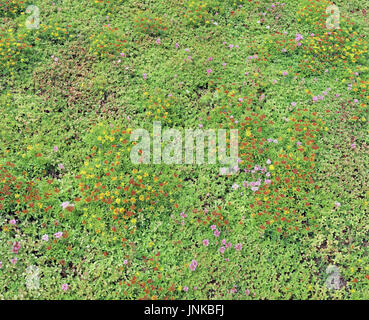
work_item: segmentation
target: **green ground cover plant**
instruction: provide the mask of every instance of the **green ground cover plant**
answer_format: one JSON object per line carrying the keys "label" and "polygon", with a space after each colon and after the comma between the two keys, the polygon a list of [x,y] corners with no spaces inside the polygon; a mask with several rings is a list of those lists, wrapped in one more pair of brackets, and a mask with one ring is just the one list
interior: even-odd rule
{"label": "green ground cover plant", "polygon": [[[0,7],[0,299],[153,299],[369,299],[369,184],[369,142],[368,135],[369,77],[368,0],[334,1],[339,13],[339,26],[335,25],[333,3],[327,0],[222,0],[31,0],[2,0]],[[134,164],[129,156],[137,142],[130,140],[135,128],[145,128],[152,136],[153,121],[160,121],[163,129],[217,129],[238,130],[238,156],[235,174],[221,174],[217,164]]]}

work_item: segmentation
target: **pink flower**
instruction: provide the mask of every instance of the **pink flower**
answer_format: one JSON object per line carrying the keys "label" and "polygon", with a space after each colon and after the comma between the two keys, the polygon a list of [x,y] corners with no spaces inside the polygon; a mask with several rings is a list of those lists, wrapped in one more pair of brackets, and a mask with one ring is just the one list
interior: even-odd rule
{"label": "pink flower", "polygon": [[13,243],[13,245],[12,252],[16,254],[17,254],[21,247],[20,243],[16,241]]}
{"label": "pink flower", "polygon": [[67,291],[69,289],[69,285],[65,283],[63,284],[62,284],[61,288],[63,291]]}
{"label": "pink flower", "polygon": [[62,232],[58,232],[54,234],[55,238],[60,238],[62,236]]}
{"label": "pink flower", "polygon": [[143,75],[143,79],[146,80],[147,78],[147,74],[145,72]]}
{"label": "pink flower", "polygon": [[186,285],[183,289],[183,291],[188,292],[189,289]]}
{"label": "pink flower", "polygon": [[58,151],[58,147],[56,146],[54,146],[53,149],[54,152],[57,152]]}
{"label": "pink flower", "polygon": [[283,75],[286,76],[288,75],[288,72],[287,71],[283,71]]}
{"label": "pink flower", "polygon": [[214,236],[219,237],[220,235],[220,231],[216,230],[214,232]]}
{"label": "pink flower", "polygon": [[196,260],[192,260],[192,262],[189,266],[189,267],[191,271],[195,271],[197,267],[197,261]]}
{"label": "pink flower", "polygon": [[304,37],[300,34],[296,34],[296,36],[295,41],[299,41],[304,39]]}
{"label": "pink flower", "polygon": [[65,209],[70,205],[69,201],[66,201],[61,204],[61,205],[63,209]]}
{"label": "pink flower", "polygon": [[160,44],[161,43],[161,39],[159,37],[156,41],[156,44]]}
{"label": "pink flower", "polygon": [[220,246],[219,252],[223,254],[224,254],[226,248],[223,246],[221,248]]}
{"label": "pink flower", "polygon": [[16,258],[18,257],[15,257],[9,261],[14,265],[16,265],[18,259]]}
{"label": "pink flower", "polygon": [[0,261],[0,270],[2,267],[2,261]]}
{"label": "pink flower", "polygon": [[46,234],[42,236],[42,240],[44,241],[48,241],[49,240],[49,236]]}
{"label": "pink flower", "polygon": [[249,296],[248,295],[250,294],[250,290],[248,289],[245,290],[245,295]]}
{"label": "pink flower", "polygon": [[216,225],[211,225],[211,229],[214,230],[216,230]]}
{"label": "pink flower", "polygon": [[15,225],[16,224],[16,220],[14,219],[13,219],[9,221],[10,224]]}
{"label": "pink flower", "polygon": [[204,239],[203,242],[203,243],[204,246],[208,246],[209,244],[209,240],[208,239]]}
{"label": "pink flower", "polygon": [[123,263],[124,264],[128,264],[128,260],[124,260]]}
{"label": "pink flower", "polygon": [[65,169],[64,165],[62,164],[58,164],[58,168],[61,170]]}
{"label": "pink flower", "polygon": [[232,187],[235,191],[236,190],[239,188],[239,185],[235,183],[235,185],[234,183]]}
{"label": "pink flower", "polygon": [[212,71],[212,69],[207,69],[207,73],[210,74]]}
{"label": "pink flower", "polygon": [[235,245],[235,249],[239,251],[242,249],[242,245],[243,244],[239,243]]}

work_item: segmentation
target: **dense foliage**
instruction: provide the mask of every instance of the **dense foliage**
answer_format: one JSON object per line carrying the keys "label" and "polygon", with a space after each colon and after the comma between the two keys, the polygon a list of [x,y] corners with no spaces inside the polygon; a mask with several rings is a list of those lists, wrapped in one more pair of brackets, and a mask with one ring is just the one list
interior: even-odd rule
{"label": "dense foliage", "polygon": [[[262,0],[54,0],[3,0],[0,7],[0,299],[369,299],[369,186],[368,108],[369,104],[368,0],[336,1],[340,14],[339,28],[327,28],[326,22],[332,13],[325,11],[332,3],[326,0],[288,0],[281,2]],[[218,165],[133,164],[130,160],[131,134],[135,128],[152,129],[153,121],[161,121],[163,128],[239,129],[238,169],[236,174],[220,175]],[[335,289],[328,283],[334,275]]]}

